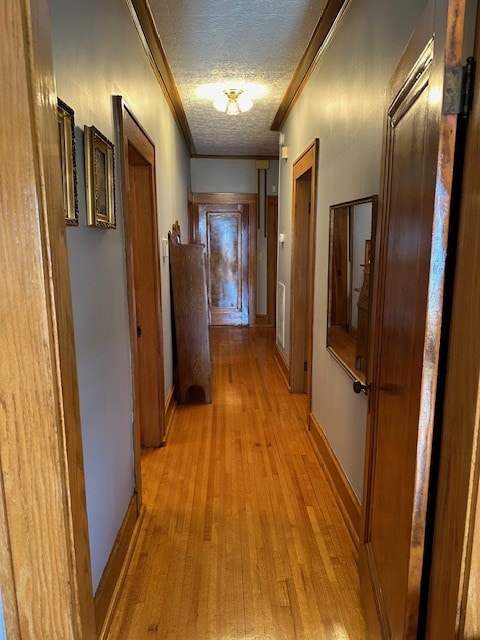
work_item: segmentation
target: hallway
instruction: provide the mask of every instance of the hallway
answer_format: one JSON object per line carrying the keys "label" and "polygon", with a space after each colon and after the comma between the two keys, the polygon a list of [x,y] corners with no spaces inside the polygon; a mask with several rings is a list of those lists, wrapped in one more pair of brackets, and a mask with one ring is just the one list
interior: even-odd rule
{"label": "hallway", "polygon": [[214,376],[214,404],[178,406],[170,428],[166,448],[145,450],[142,456],[143,496],[146,512],[139,540],[116,610],[109,636],[110,640],[194,640],[254,639],[265,640],[362,640],[367,637],[360,603],[356,561],[356,552],[305,430],[305,396],[289,394],[275,364],[272,331],[265,329],[211,328]]}

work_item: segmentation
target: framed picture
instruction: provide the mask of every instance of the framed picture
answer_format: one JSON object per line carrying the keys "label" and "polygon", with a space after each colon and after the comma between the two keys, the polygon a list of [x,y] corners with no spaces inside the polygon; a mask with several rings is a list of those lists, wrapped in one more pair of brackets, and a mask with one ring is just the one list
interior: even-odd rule
{"label": "framed picture", "polygon": [[79,222],[78,217],[77,181],[76,172],[75,137],[74,110],[61,100],[57,99],[57,117],[60,147],[61,169],[63,193],[63,207],[66,224],[70,226],[78,226]]}
{"label": "framed picture", "polygon": [[100,132],[93,126],[84,126],[84,133],[86,184],[87,208],[87,225],[108,229],[116,227],[114,191],[115,191],[114,178],[114,148],[112,143]]}

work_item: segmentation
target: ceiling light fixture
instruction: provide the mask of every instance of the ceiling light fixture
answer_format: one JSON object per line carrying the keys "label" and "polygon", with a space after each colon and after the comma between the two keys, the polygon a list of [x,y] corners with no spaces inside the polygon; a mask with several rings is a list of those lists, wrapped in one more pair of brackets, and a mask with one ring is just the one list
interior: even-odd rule
{"label": "ceiling light fixture", "polygon": [[246,95],[242,89],[232,89],[228,90],[224,90],[221,96],[218,96],[213,102],[214,107],[219,111],[227,114],[228,115],[237,115],[246,112],[251,109],[253,105],[253,101]]}

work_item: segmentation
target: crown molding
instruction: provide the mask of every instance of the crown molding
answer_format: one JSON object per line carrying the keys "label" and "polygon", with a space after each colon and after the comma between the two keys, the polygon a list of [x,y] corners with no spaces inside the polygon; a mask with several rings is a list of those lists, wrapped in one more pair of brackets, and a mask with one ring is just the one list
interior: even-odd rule
{"label": "crown molding", "polygon": [[324,11],[317,24],[313,34],[305,51],[296,69],[271,126],[271,131],[280,131],[283,124],[301,93],[314,67],[314,65],[322,49],[328,41],[334,27],[350,3],[350,0],[328,0],[327,4]]}
{"label": "crown molding", "polygon": [[191,132],[175,81],[165,55],[149,4],[147,0],[125,0],[131,14],[140,38],[170,109],[181,131],[190,154],[195,156],[195,148]]}

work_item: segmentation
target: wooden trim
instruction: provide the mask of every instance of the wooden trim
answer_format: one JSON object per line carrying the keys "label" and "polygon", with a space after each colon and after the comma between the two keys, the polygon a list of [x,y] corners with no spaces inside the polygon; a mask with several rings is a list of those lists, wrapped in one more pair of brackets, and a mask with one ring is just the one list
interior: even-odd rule
{"label": "wooden trim", "polygon": [[281,375],[287,387],[290,392],[289,379],[289,366],[276,342],[275,343],[275,350],[274,355],[275,361],[279,369]]}
{"label": "wooden trim", "polygon": [[192,194],[193,205],[204,204],[256,204],[257,202],[257,193],[234,193],[222,192],[224,193],[216,192],[196,192]]}
{"label": "wooden trim", "polygon": [[133,494],[102,577],[95,595],[95,613],[98,632],[98,640],[107,640],[116,605],[127,574],[129,565],[135,549],[145,512],[144,506],[137,515],[137,495]]}
{"label": "wooden trim", "polygon": [[[129,142],[149,164],[153,173],[152,190],[152,200],[155,205],[151,213],[153,220],[153,228],[158,230],[157,201],[155,182],[156,163],[155,156],[155,145],[127,105],[122,96],[114,96],[114,102],[116,113],[121,162],[126,265],[129,320],[130,345],[133,363],[132,370],[132,393],[134,400],[133,431],[135,483],[139,510],[142,504],[141,460],[141,438],[140,429],[136,417],[137,411],[136,406],[136,362],[138,361],[137,348],[135,291],[134,282],[132,236],[130,231],[129,190],[129,169],[128,148]],[[162,310],[160,270],[160,253],[157,233],[153,238],[154,248],[154,254],[153,259],[156,266],[155,289],[155,302],[159,319],[158,334],[159,354],[162,359],[159,373],[162,383],[162,388],[159,393],[160,400],[164,397],[163,385],[164,381],[163,362],[163,329],[161,324]],[[163,417],[163,424],[161,429],[165,439],[165,414],[163,404],[159,408],[159,417]]]}
{"label": "wooden trim", "polygon": [[[480,357],[480,265],[478,243],[480,231],[480,188],[477,171],[480,154],[480,95],[475,91],[472,111],[468,124],[459,219],[458,241],[456,249],[455,272],[452,302],[447,298],[445,307],[452,310],[449,339],[440,454],[439,476],[435,515],[426,638],[480,638],[480,546],[478,538],[480,534],[480,503],[479,486],[480,464]],[[480,13],[476,22],[475,59],[480,55]]]}
{"label": "wooden trim", "polygon": [[269,325],[268,318],[266,314],[257,314],[256,317],[256,326],[272,326],[271,324]]}
{"label": "wooden trim", "polygon": [[326,473],[327,478],[337,501],[339,507],[355,546],[358,551],[359,545],[359,533],[361,518],[361,507],[360,502],[353,490],[324,432],[313,413],[309,413],[309,433],[313,442],[315,451]]}
{"label": "wooden trim", "polygon": [[151,10],[146,0],[125,0],[130,11],[136,28],[152,67],[171,111],[184,138],[187,147],[191,155],[195,155],[195,148],[191,132],[176,84],[161,43]]}
{"label": "wooden trim", "polygon": [[[316,234],[317,183],[319,139],[316,139],[295,162],[293,166],[292,229],[291,285],[290,292],[290,360],[289,364],[290,380],[290,387],[293,393],[306,391],[307,397],[307,412],[311,407],[311,376],[313,345],[313,310]],[[297,182],[307,171],[311,171],[310,192],[310,212],[308,221],[303,225],[309,229],[306,234],[299,229],[299,213],[297,209]],[[306,249],[308,253],[308,262],[304,273],[298,263]],[[306,387],[305,389],[303,359],[305,355],[307,364]],[[305,292],[305,276],[308,288]]]}
{"label": "wooden trim", "polygon": [[267,160],[278,160],[278,155],[226,155],[204,154],[192,154],[190,158],[197,159],[233,159],[238,160],[242,159],[251,160],[260,160],[258,159]]}
{"label": "wooden trim", "polygon": [[269,195],[267,198],[267,217],[266,224],[267,246],[267,319],[269,325],[276,326],[276,303],[277,281],[277,265],[278,243],[278,196]]}
{"label": "wooden trim", "polygon": [[349,4],[349,0],[328,0],[327,4],[315,28],[315,30],[305,51],[296,69],[271,126],[271,131],[279,131],[302,91],[313,69],[321,47],[325,44],[338,18],[343,12]]}
{"label": "wooden trim", "polygon": [[175,397],[175,385],[173,385],[165,401],[165,413],[166,435],[165,440],[167,440],[172,421],[177,408],[177,403]]}
{"label": "wooden trim", "polygon": [[9,638],[62,638],[66,640],[94,640],[95,627],[85,493],[82,444],[70,282],[64,217],[56,102],[48,0],[21,0],[0,3],[0,21],[3,26],[0,42],[0,61],[3,83],[0,104],[3,128],[10,135],[0,137],[0,172],[2,179],[0,206],[0,255],[2,310],[2,341],[0,447],[0,510],[6,516],[1,526],[2,592],[5,596],[4,611]]}

